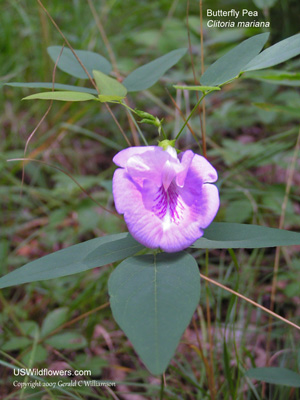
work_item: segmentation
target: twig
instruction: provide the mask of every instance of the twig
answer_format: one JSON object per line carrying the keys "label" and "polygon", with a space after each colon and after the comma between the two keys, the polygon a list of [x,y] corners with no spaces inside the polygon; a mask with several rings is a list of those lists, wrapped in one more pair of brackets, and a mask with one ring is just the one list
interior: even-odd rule
{"label": "twig", "polygon": [[[99,95],[99,90],[97,86],[91,76],[74,50],[66,37],[62,32],[52,17],[42,3],[41,0],[37,0],[38,2],[49,18],[62,37],[65,41],[74,56],[87,75],[90,81]],[[129,141],[125,134],[125,133],[118,122],[116,118],[112,112],[108,104],[106,102],[105,104],[106,108],[107,108],[114,120],[121,132],[128,144],[131,146]]]}
{"label": "twig", "polygon": [[239,297],[253,305],[259,308],[275,318],[279,319],[289,325],[299,330],[300,330],[300,326],[282,317],[278,314],[248,298],[237,292],[206,276],[200,273],[200,277],[205,280],[229,292],[233,294],[238,297]]}
{"label": "twig", "polygon": [[[192,70],[193,74],[194,82],[195,85],[198,85],[199,83],[197,79],[196,74],[192,49],[190,34],[189,23],[189,0],[187,1],[186,16],[186,21],[188,37],[189,54],[190,54]],[[200,127],[202,139],[202,143],[203,141],[203,130],[202,113],[200,103],[199,106],[199,113]],[[199,95],[197,91],[196,90],[196,96],[198,102],[199,100]],[[202,147],[203,149],[203,156],[204,154],[204,147]],[[205,152],[205,156],[206,158],[206,154]]]}
{"label": "twig", "polygon": [[[201,55],[201,72],[203,76],[204,70],[204,54],[203,35],[203,21],[202,4],[202,0],[200,0],[200,25]],[[202,136],[203,154],[205,158],[207,158],[206,147],[206,115],[205,102],[205,98],[202,104],[203,127],[202,132]]]}
{"label": "twig", "polygon": [[[31,140],[35,133],[43,122],[50,111],[52,107],[53,101],[52,99],[48,108],[36,127],[32,132],[28,138],[25,144],[24,153],[24,159],[26,156],[26,154],[28,146]],[[64,47],[64,44],[58,56],[53,69],[52,78],[52,91],[54,91],[55,78],[57,65],[63,51]],[[22,171],[21,189],[21,193],[22,195],[23,183],[24,185],[25,171],[25,162],[23,162]]]}
{"label": "twig", "polygon": [[[112,64],[114,72],[117,78],[121,83],[122,79],[122,78],[118,68],[116,58],[113,50],[111,46],[102,23],[99,17],[95,8],[92,0],[88,0],[88,3],[91,11],[105,46],[108,52],[110,60]],[[134,123],[135,121],[132,120],[133,116],[128,113],[128,111],[126,111],[128,119],[134,142],[135,145],[138,146],[140,145],[139,139],[137,133],[136,127]],[[126,98],[125,102],[128,106],[128,102]],[[128,140],[127,143],[128,143],[130,147],[131,145]]]}
{"label": "twig", "polygon": [[95,8],[93,3],[92,0],[87,0],[97,26],[105,46],[108,52],[109,56],[110,59],[113,66],[113,69],[119,81],[121,81],[122,80],[118,69],[117,64],[116,58],[113,51],[107,36],[100,19]]}
{"label": "twig", "polygon": [[[63,329],[70,326],[79,321],[98,311],[99,311],[109,306],[109,304],[111,303],[107,302],[79,316],[63,324],[50,333],[47,337],[51,336],[57,333]],[[40,340],[40,341],[44,340],[44,338]]]}
{"label": "twig", "polygon": [[72,53],[76,59],[79,63],[82,68],[87,75],[92,84],[99,94],[99,91],[95,83],[90,74],[78,56],[74,50],[70,43],[66,37],[62,32],[53,18],[43,4],[41,0],[37,0],[37,1],[47,15],[50,20],[62,37],[70,49]]}

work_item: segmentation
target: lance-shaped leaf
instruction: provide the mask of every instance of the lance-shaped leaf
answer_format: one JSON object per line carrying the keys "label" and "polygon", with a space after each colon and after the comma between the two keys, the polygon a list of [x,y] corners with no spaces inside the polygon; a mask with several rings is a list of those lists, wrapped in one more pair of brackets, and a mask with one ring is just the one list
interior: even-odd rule
{"label": "lance-shaped leaf", "polygon": [[266,69],[266,70],[251,71],[244,74],[241,78],[248,79],[253,79],[277,85],[296,86],[300,86],[300,72],[293,72],[289,71],[279,70]]}
{"label": "lance-shaped leaf", "polygon": [[255,379],[259,381],[266,382],[271,384],[287,386],[292,387],[300,387],[300,374],[297,373],[289,369],[280,367],[263,367],[259,368],[253,368],[247,371],[245,375],[251,379]]}
{"label": "lance-shaped leaf", "polygon": [[82,101],[98,100],[97,97],[93,96],[92,94],[80,92],[70,91],[52,91],[50,92],[43,92],[30,95],[22,99],[23,100],[32,100],[37,99],[48,100],[69,101],[73,102]]}
{"label": "lance-shaped leaf", "polygon": [[138,68],[132,72],[124,79],[123,83],[126,87],[129,93],[130,92],[145,90],[154,85],[165,73],[168,70],[178,62],[188,50],[185,48],[180,49],[174,50]]}
{"label": "lance-shaped leaf", "polygon": [[[10,83],[5,83],[4,85],[13,87],[26,88],[52,89],[53,87],[53,83],[51,82],[8,82]],[[54,90],[60,90],[71,91],[95,94],[97,95],[97,91],[94,89],[77,86],[64,84],[60,84],[55,82],[54,85]]]}
{"label": "lance-shaped leaf", "polygon": [[268,48],[262,52],[254,58],[243,69],[243,71],[249,71],[258,70],[271,67],[279,64],[300,54],[300,33],[283,40]]}
{"label": "lance-shaped leaf", "polygon": [[74,274],[121,260],[127,257],[135,254],[144,247],[133,239],[128,233],[122,233],[93,239],[67,248],[53,253],[31,262],[16,270],[0,278],[0,288],[31,282],[56,278]]}
{"label": "lance-shaped leaf", "polygon": [[236,78],[245,67],[261,50],[269,37],[269,33],[264,33],[262,34],[256,35],[244,41],[220,58],[205,71],[200,80],[200,84],[207,86],[215,86],[223,84]]}
{"label": "lance-shaped leaf", "polygon": [[204,236],[196,241],[192,246],[195,248],[220,249],[235,248],[259,248],[283,246],[296,245],[300,245],[300,233],[285,230],[270,228],[262,226],[246,224],[230,223],[212,223],[204,232]]}
{"label": "lance-shaped leaf", "polygon": [[166,369],[175,351],[181,337],[191,319],[200,298],[200,278],[197,263],[191,255],[183,252],[174,254],[161,253],[155,256],[151,255],[132,257],[122,262],[111,275],[108,283],[110,298],[110,302],[114,318],[131,341],[136,351],[150,372],[154,374],[162,374]]}
{"label": "lance-shaped leaf", "polygon": [[97,87],[99,90],[100,94],[98,97],[101,102],[119,101],[126,97],[127,91],[126,87],[115,79],[106,75],[99,71],[93,69],[93,73],[96,83]]}
{"label": "lance-shaped leaf", "polygon": [[[91,76],[94,69],[100,70],[104,73],[109,74],[112,69],[112,65],[107,59],[100,55],[94,52],[82,50],[75,50],[75,52],[78,57]],[[61,55],[57,64],[58,68],[72,76],[82,79],[90,79],[86,73],[82,67],[79,62],[70,49],[65,47]],[[51,46],[46,49],[53,62],[56,62],[60,54],[62,46]]]}

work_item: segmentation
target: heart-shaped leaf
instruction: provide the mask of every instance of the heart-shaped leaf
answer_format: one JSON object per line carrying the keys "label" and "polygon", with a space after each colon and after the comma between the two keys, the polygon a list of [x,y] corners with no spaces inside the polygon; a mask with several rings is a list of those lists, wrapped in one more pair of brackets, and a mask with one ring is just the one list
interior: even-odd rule
{"label": "heart-shaped leaf", "polygon": [[119,264],[110,277],[108,285],[110,297],[110,302],[114,318],[128,337],[142,360],[151,373],[160,374],[165,371],[175,351],[181,337],[191,319],[200,298],[200,278],[197,263],[191,255],[182,252],[180,253],[161,253],[155,256],[151,255],[132,257]]}

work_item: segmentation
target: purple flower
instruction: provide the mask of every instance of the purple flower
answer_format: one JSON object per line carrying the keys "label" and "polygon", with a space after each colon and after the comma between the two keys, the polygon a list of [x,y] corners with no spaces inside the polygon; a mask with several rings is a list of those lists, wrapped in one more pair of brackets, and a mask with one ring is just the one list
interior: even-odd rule
{"label": "purple flower", "polygon": [[217,186],[210,184],[218,180],[217,172],[205,158],[193,153],[190,149],[178,155],[176,151],[171,145],[165,150],[157,146],[145,146],[143,147],[131,147],[121,151],[114,157],[113,161],[119,168],[115,172],[113,178],[113,194],[116,208],[118,213],[123,214],[130,233],[138,241],[149,248],[160,248],[167,252],[175,252],[185,249],[203,235],[203,230],[212,222],[219,208],[219,196]]}

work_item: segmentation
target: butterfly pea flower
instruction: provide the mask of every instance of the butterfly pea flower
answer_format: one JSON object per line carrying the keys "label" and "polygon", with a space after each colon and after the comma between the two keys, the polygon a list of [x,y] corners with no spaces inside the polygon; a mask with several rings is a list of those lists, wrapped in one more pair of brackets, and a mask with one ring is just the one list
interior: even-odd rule
{"label": "butterfly pea flower", "polygon": [[219,208],[219,195],[217,187],[212,184],[218,178],[216,170],[205,158],[188,150],[177,155],[176,149],[168,145],[165,150],[158,146],[141,146],[127,148],[116,154],[112,161],[119,167],[114,173],[113,180],[113,193],[116,209],[119,214],[123,214],[129,231],[136,240],[148,248],[159,248],[167,252],[175,252],[185,249],[203,235],[203,230],[212,222]]}

